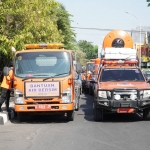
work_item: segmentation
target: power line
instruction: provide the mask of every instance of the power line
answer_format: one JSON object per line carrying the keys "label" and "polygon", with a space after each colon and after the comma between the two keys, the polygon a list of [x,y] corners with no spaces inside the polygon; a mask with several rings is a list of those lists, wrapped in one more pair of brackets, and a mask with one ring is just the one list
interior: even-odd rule
{"label": "power line", "polygon": [[76,34],[87,35],[98,35],[96,36],[103,35],[107,35],[105,33],[99,34],[91,34],[93,33],[89,34],[82,33],[78,33]]}
{"label": "power line", "polygon": [[[72,27],[70,28],[81,29],[90,30],[94,30],[107,31],[111,31],[115,29],[107,29],[95,28],[91,28],[77,27]],[[136,30],[123,30],[125,31],[134,33],[132,32],[140,32],[140,31]],[[146,31],[141,31],[141,32],[142,33],[146,34],[144,33],[148,31]]]}

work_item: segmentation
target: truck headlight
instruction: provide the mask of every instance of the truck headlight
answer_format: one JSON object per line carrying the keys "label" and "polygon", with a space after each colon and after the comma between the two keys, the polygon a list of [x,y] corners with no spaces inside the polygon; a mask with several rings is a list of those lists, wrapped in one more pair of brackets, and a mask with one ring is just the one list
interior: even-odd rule
{"label": "truck headlight", "polygon": [[62,103],[71,103],[72,102],[71,97],[72,99],[72,88],[70,87],[66,89],[62,92]]}
{"label": "truck headlight", "polygon": [[115,95],[114,96],[115,101],[116,100],[120,100],[121,96],[117,94]]}
{"label": "truck headlight", "polygon": [[107,96],[106,91],[98,91],[98,97],[101,98],[107,98]]}
{"label": "truck headlight", "polygon": [[143,96],[143,99],[150,99],[150,90],[143,90],[143,92],[141,92]]}
{"label": "truck headlight", "polygon": [[137,95],[133,94],[131,94],[130,97],[131,100],[136,100],[137,99]]}
{"label": "truck headlight", "polygon": [[14,98],[15,104],[23,104],[24,102],[24,100],[22,91],[18,90],[19,89],[14,89]]}

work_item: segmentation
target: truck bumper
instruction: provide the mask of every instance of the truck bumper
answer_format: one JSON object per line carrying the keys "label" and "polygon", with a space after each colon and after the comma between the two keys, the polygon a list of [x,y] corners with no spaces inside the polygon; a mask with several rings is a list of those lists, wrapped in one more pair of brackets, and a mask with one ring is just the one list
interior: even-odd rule
{"label": "truck bumper", "polygon": [[[128,110],[130,114],[130,110],[133,114],[133,112],[139,112],[146,108],[150,108],[150,101],[147,102],[143,101],[125,101],[109,100],[97,100],[95,104],[96,107],[107,111],[107,110],[111,112],[118,112],[119,109],[126,108],[126,110]],[[125,111],[125,112],[129,113],[126,111]],[[132,112],[131,110],[132,108]]]}
{"label": "truck bumper", "polygon": [[71,104],[38,104],[34,105],[36,104],[32,105],[34,104],[30,105],[32,104],[28,105],[19,105],[15,104],[14,108],[16,112],[65,112],[69,111],[74,110],[74,103],[69,103]]}

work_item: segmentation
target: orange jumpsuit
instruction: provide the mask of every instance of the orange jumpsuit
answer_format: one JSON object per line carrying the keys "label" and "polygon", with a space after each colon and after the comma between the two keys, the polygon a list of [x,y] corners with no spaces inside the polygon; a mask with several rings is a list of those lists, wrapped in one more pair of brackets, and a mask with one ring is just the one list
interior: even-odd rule
{"label": "orange jumpsuit", "polygon": [[0,101],[0,111],[2,111],[1,107],[4,102],[5,102],[7,111],[9,111],[9,104],[10,94],[10,90],[12,86],[12,81],[14,77],[13,68],[10,68],[8,76],[4,76],[3,79],[1,86],[2,89]]}

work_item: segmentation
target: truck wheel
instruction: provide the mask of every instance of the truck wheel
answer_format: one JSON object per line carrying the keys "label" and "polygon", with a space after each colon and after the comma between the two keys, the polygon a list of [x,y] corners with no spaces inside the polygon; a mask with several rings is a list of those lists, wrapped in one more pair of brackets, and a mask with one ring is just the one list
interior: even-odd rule
{"label": "truck wheel", "polygon": [[94,120],[97,121],[103,121],[103,113],[102,109],[94,108]]}
{"label": "truck wheel", "polygon": [[143,110],[143,119],[146,120],[150,120],[150,108],[147,108]]}
{"label": "truck wheel", "polygon": [[93,95],[92,87],[90,86],[89,90],[89,94],[92,95]]}
{"label": "truck wheel", "polygon": [[27,120],[27,114],[28,113],[18,112],[18,120],[21,122],[23,122]]}
{"label": "truck wheel", "polygon": [[89,94],[89,88],[86,88],[86,94]]}
{"label": "truck wheel", "polygon": [[75,111],[78,111],[79,109],[79,101],[80,97],[78,97],[78,100],[75,105]]}
{"label": "truck wheel", "polygon": [[82,95],[83,91],[82,92],[82,88],[80,88],[80,95]]}
{"label": "truck wheel", "polygon": [[74,110],[67,112],[67,120],[69,121],[73,121],[74,119]]}

